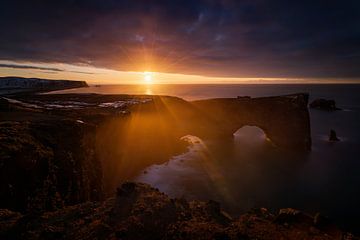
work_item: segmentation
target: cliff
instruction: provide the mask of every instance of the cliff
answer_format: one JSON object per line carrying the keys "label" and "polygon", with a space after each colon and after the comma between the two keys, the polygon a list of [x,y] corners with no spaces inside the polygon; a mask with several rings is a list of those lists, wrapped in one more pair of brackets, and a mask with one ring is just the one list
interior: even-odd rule
{"label": "cliff", "polygon": [[90,126],[66,119],[58,119],[54,121],[46,119],[37,119],[37,121],[26,121],[22,122],[12,121],[0,122],[0,207],[23,212],[34,212],[54,210],[61,208],[66,205],[70,205],[92,200],[99,200],[103,197],[101,164],[94,151],[94,128]]}
{"label": "cliff", "polygon": [[222,210],[217,202],[189,202],[179,199],[172,199],[147,185],[127,183],[118,189],[116,197],[102,201],[125,180],[130,178],[149,165],[166,162],[171,157],[183,150],[185,145],[179,138],[190,133],[205,138],[230,136],[243,125],[259,125],[278,147],[306,151],[310,149],[310,129],[306,94],[261,98],[212,99],[190,102],[175,97],[155,96],[77,94],[61,95],[13,95],[0,99],[0,209],[0,239],[225,239],[355,239],[349,234],[342,232],[319,215],[315,217],[290,209],[283,210],[278,214],[271,213],[265,209],[255,210],[234,219]]}
{"label": "cliff", "polygon": [[0,210],[0,238],[5,239],[118,239],[128,240],[165,239],[178,240],[182,239],[205,240],[211,239],[218,240],[223,239],[227,240],[236,239],[261,239],[265,240],[280,239],[309,239],[326,240],[335,239],[344,240],[357,239],[353,235],[343,232],[333,225],[325,218],[320,215],[312,216],[293,209],[281,209],[278,214],[274,214],[265,209],[255,209],[238,217],[232,217],[221,209],[220,205],[213,201],[204,202],[196,201],[189,202],[182,199],[173,199],[146,184],[126,182],[117,191],[116,198],[111,198],[103,202],[89,202],[62,209],[54,212],[35,215],[24,215],[6,210]]}
{"label": "cliff", "polygon": [[[240,128],[246,125],[255,126],[259,127],[264,131],[268,138],[276,146],[285,149],[304,151],[311,151],[311,135],[310,118],[308,108],[308,94],[302,93],[289,95],[257,98],[246,97],[215,99],[209,99],[191,102],[194,106],[204,112],[208,119],[208,122],[212,122],[215,127],[206,128],[202,130],[197,127],[198,136],[231,136]],[[200,126],[206,126],[203,124]]]}
{"label": "cliff", "polygon": [[255,125],[263,128],[267,135],[276,146],[288,150],[308,151],[311,146],[309,117],[307,107],[307,95],[303,94],[264,98],[245,98],[213,99],[190,102],[175,97],[151,96],[77,94],[62,94],[58,95],[18,95],[0,99],[0,207],[23,212],[30,212],[36,210],[52,210],[90,200],[97,200],[107,194],[111,194],[120,183],[133,177],[150,165],[164,163],[172,157],[186,150],[186,143],[179,139],[188,134],[204,138],[213,138],[232,137],[234,132],[244,125]]}
{"label": "cliff", "polygon": [[45,91],[65,89],[71,88],[88,87],[87,83],[84,81],[59,80],[54,80],[34,78],[11,77],[0,77],[0,90],[12,90],[16,92],[33,91]]}

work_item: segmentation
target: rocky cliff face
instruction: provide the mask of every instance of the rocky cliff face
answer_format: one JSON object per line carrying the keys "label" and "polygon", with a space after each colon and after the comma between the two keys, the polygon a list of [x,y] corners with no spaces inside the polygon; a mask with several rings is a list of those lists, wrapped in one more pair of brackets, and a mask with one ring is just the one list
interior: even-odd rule
{"label": "rocky cliff face", "polygon": [[190,134],[205,138],[221,135],[231,136],[236,130],[244,125],[256,125],[264,129],[269,138],[278,146],[291,149],[309,150],[311,144],[309,118],[307,108],[307,95],[303,94],[266,98],[250,98],[214,99],[190,102],[174,97],[114,95],[98,95],[94,94],[82,95],[63,95],[23,95],[0,98],[0,207],[24,212],[38,209],[51,210],[64,206],[101,198],[105,188],[105,194],[113,192],[118,184],[132,177],[149,165],[165,162],[185,149],[185,143],[180,140],[182,136]]}
{"label": "rocky cliff face", "polygon": [[[206,136],[211,134],[217,136],[231,136],[240,128],[246,125],[256,126],[262,129],[273,144],[280,148],[303,151],[311,151],[311,136],[310,119],[308,109],[308,94],[302,93],[289,95],[255,98],[245,97],[201,100],[192,102],[194,106],[205,113],[210,122],[212,121],[213,127],[209,127],[198,133],[198,136]],[[199,126],[205,126],[204,123]]]}
{"label": "rocky cliff face", "polygon": [[55,121],[25,122],[0,122],[0,207],[25,212],[33,212],[58,209],[65,205],[74,204],[90,200],[100,200],[102,195],[102,175],[101,166],[94,152],[94,139],[91,127],[71,120],[60,119]]}
{"label": "rocky cliff face", "polygon": [[[254,99],[213,99],[191,103],[175,97],[112,95],[25,95],[0,98],[0,209],[0,239],[272,239],[355,239],[350,235],[342,232],[319,216],[314,218],[298,211],[287,209],[275,215],[264,209],[253,211],[238,218],[233,218],[223,211],[217,202],[189,202],[179,199],[172,199],[147,185],[127,183],[118,189],[116,197],[102,202],[105,183],[113,191],[119,183],[118,178],[137,171],[149,165],[165,161],[185,146],[179,145],[179,137],[189,134],[204,136],[210,132],[224,132],[229,135],[245,124],[261,126],[279,146],[289,147],[299,144],[301,150],[308,150],[311,142],[307,106],[307,95],[299,95]],[[162,154],[153,155],[155,150]],[[290,145],[282,144],[290,140]],[[139,152],[139,143],[142,147]]]}
{"label": "rocky cliff face", "polygon": [[256,209],[239,217],[233,218],[223,211],[218,203],[213,201],[205,202],[194,201],[190,202],[180,199],[172,199],[155,189],[147,185],[138,183],[125,183],[118,189],[116,197],[100,203],[90,202],[62,209],[54,212],[37,215],[24,215],[6,210],[0,210],[0,239],[121,239],[125,240],[166,239],[178,240],[183,239],[211,239],[218,240],[223,239],[227,240],[234,239],[311,239],[358,239],[351,235],[341,231],[319,215],[313,217],[293,209],[283,209],[277,214],[273,214],[265,209]]}

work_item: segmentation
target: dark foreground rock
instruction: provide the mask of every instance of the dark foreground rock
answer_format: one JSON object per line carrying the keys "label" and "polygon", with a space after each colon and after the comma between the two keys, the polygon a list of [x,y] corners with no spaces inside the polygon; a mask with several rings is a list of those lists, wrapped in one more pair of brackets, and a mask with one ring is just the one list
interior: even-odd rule
{"label": "dark foreground rock", "polygon": [[319,109],[319,110],[332,111],[341,110],[341,109],[336,107],[336,102],[334,100],[320,99],[316,99],[309,104],[310,108]]}
{"label": "dark foreground rock", "polygon": [[320,239],[358,239],[348,233],[344,233],[327,221],[322,221],[319,225],[319,215],[315,218],[299,211],[292,209],[283,209],[276,215],[263,208],[254,210],[236,218],[231,217],[221,209],[218,203],[212,201],[206,202],[195,201],[191,202],[180,199],[173,199],[146,184],[127,182],[118,189],[116,197],[102,202],[89,202],[66,208],[54,212],[50,212],[37,215],[24,215],[6,210],[0,210],[0,239],[132,239],[136,240],[149,239]]}
{"label": "dark foreground rock", "polygon": [[65,205],[74,204],[90,200],[99,200],[102,195],[102,172],[100,163],[95,154],[94,149],[93,131],[85,124],[79,123],[73,120],[59,119],[55,121],[45,120],[33,122],[26,122],[6,121],[0,122],[0,207],[23,212],[29,212],[58,209]]}
{"label": "dark foreground rock", "polygon": [[10,106],[9,102],[5,99],[1,97],[0,98],[0,111],[4,111],[5,112],[10,110]]}

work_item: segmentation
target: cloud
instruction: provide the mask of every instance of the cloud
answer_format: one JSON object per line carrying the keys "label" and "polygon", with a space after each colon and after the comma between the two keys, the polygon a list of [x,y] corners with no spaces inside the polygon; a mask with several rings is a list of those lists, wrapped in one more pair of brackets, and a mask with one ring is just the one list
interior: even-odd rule
{"label": "cloud", "polygon": [[60,72],[64,71],[64,70],[56,68],[42,67],[28,65],[24,65],[8,64],[1,64],[0,62],[0,68],[6,68],[23,69],[33,69],[38,70],[51,71]]}
{"label": "cloud", "polygon": [[75,71],[71,71],[63,69],[48,67],[44,67],[29,65],[8,64],[4,64],[0,63],[0,68],[6,68],[23,69],[32,69],[37,70],[46,71],[46,73],[50,73],[65,72],[77,73],[84,74],[96,74],[92,72]]}
{"label": "cloud", "polygon": [[118,70],[133,71],[143,71],[147,70],[207,75],[212,76],[255,77],[360,77],[360,14],[360,3],[356,1],[333,1],[307,0],[292,2],[281,0],[266,1],[262,0],[223,0],[219,1],[207,0],[200,1],[180,0],[169,1],[161,0],[150,1],[142,0],[71,0],[56,1],[35,0],[31,1],[13,0],[3,0],[0,6],[0,27],[3,33],[0,39],[0,59],[7,60],[57,63],[84,64]]}

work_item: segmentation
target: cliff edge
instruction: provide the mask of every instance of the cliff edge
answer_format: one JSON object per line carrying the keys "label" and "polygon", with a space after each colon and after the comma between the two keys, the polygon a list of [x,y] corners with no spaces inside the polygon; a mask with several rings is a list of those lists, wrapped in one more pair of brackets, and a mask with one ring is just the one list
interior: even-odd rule
{"label": "cliff edge", "polygon": [[227,239],[316,239],[320,240],[331,239],[359,239],[352,235],[341,231],[320,215],[314,217],[293,209],[281,209],[278,214],[273,214],[265,209],[255,209],[239,217],[233,218],[223,211],[218,203],[213,201],[204,202],[196,201],[189,202],[182,199],[173,199],[146,184],[126,182],[117,190],[116,197],[102,202],[89,202],[62,209],[54,212],[37,215],[25,215],[7,210],[0,210],[0,239],[123,239],[134,240],[157,239],[170,239],[174,240],[187,239]]}

